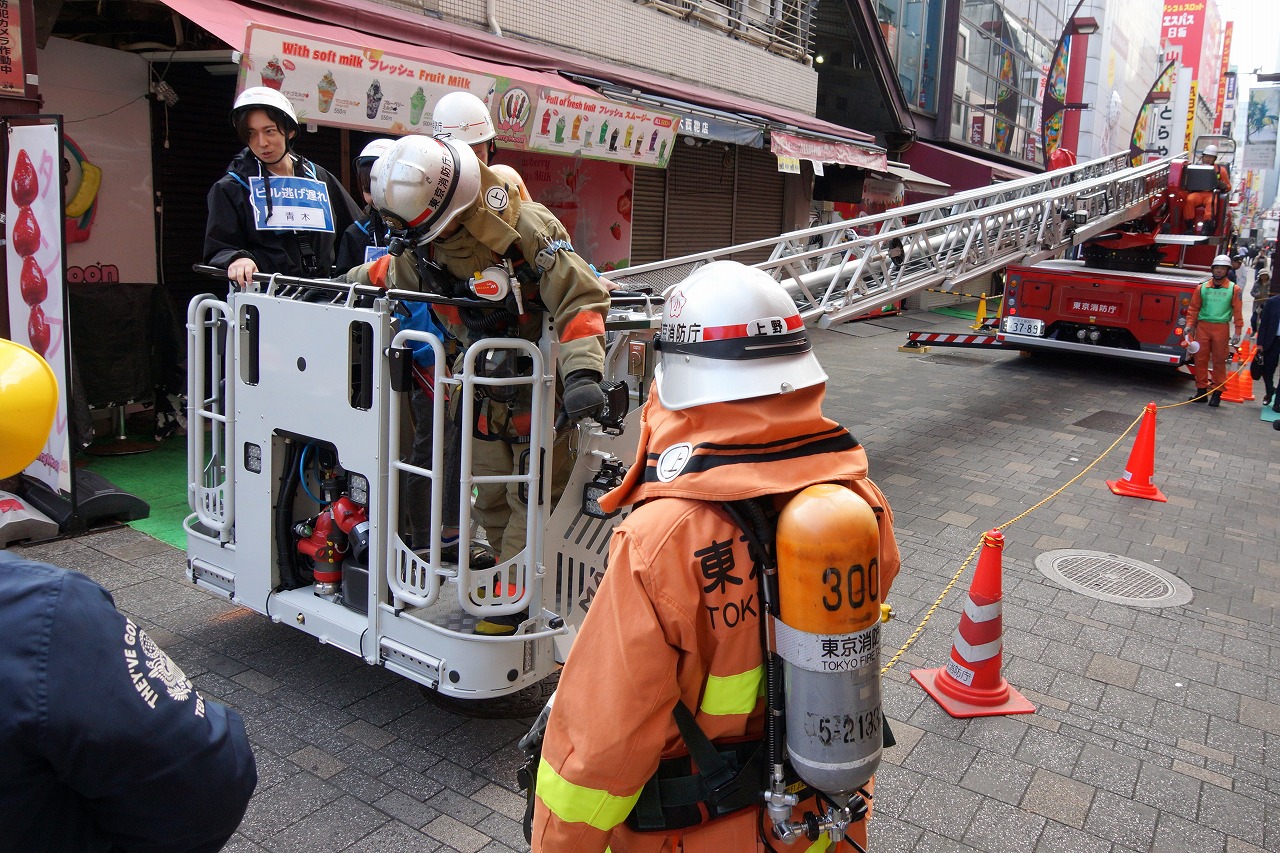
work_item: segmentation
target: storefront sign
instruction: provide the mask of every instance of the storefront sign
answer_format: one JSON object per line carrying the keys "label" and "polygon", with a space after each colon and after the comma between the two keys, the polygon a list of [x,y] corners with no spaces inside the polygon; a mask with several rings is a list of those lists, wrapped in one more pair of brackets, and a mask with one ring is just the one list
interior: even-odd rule
{"label": "storefront sign", "polygon": [[398,135],[432,132],[431,112],[441,97],[452,91],[468,91],[485,101],[494,122],[499,147],[665,168],[674,143],[677,117],[505,77],[482,74],[461,68],[257,25],[248,26],[238,92],[252,86],[267,86],[281,92],[293,105],[301,122]]}
{"label": "storefront sign", "polygon": [[759,126],[742,124],[720,120],[713,117],[698,115],[681,114],[678,129],[680,135],[762,149],[764,142],[763,128]]}
{"label": "storefront sign", "polygon": [[676,117],[606,100],[567,94],[541,87],[524,146],[525,150],[595,159],[601,159],[665,168],[670,158],[678,121]]}
{"label": "storefront sign", "polygon": [[250,24],[246,37],[246,48],[241,63],[239,92],[251,86],[266,86],[281,92],[292,103],[300,121],[372,132],[384,131],[392,135],[431,132],[431,110],[440,98],[451,91],[465,90],[487,100],[495,90],[496,78],[444,65],[430,64],[380,51]]}
{"label": "storefront sign", "polygon": [[25,94],[25,77],[22,56],[20,10],[20,3],[15,0],[0,0],[0,92],[15,93],[21,96]]}
{"label": "storefront sign", "polygon": [[782,173],[795,174],[801,174],[800,162],[799,158],[786,155],[777,155],[778,171]]}
{"label": "storefront sign", "polygon": [[985,115],[975,115],[971,117],[969,137],[970,144],[977,146],[981,146],[985,145]]}
{"label": "storefront sign", "polygon": [[24,472],[56,490],[69,491],[71,487],[70,449],[68,440],[66,303],[63,274],[64,261],[62,237],[63,197],[61,190],[61,150],[58,124],[10,124],[5,206],[8,234],[6,259],[10,338],[42,355],[54,371],[60,391],[54,423],[41,454]]}
{"label": "storefront sign", "polygon": [[776,155],[785,155],[820,162],[834,163],[884,172],[887,167],[887,157],[885,153],[862,147],[853,143],[799,136],[779,131],[771,131],[771,150]]}

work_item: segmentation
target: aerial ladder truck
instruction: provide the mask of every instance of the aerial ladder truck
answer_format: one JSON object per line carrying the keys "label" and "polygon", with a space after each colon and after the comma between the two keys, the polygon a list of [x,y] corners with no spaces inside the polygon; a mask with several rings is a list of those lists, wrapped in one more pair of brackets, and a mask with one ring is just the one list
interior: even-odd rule
{"label": "aerial ladder truck", "polygon": [[[626,513],[605,514],[596,500],[618,483],[635,453],[639,418],[653,375],[653,340],[661,318],[661,292],[703,263],[768,248],[771,256],[758,264],[787,286],[807,322],[829,327],[928,287],[950,290],[1014,264],[1030,265],[1090,240],[1136,241],[1162,260],[1208,261],[1220,236],[1163,234],[1157,217],[1196,176],[1180,157],[1131,167],[1126,156],[1116,156],[859,220],[876,232],[862,238],[842,222],[610,274],[621,284],[606,321],[606,413],[575,428],[577,463],[558,503],[552,507],[549,455],[554,442],[556,333],[548,320],[539,342],[493,337],[470,346],[458,371],[448,372],[445,340],[403,325],[406,303],[426,301],[483,309],[485,303],[336,282],[258,275],[251,289],[193,299],[188,311],[188,579],[206,589],[374,665],[381,665],[418,683],[436,700],[478,707],[489,702],[519,716],[538,712],[605,572],[610,532]],[[413,344],[432,347],[434,387],[456,395],[467,423],[477,394],[492,385],[524,386],[533,399],[528,464],[516,475],[479,475],[470,469],[474,435],[462,429],[459,517],[464,540],[454,563],[442,559],[444,430],[437,427],[429,464],[409,463],[413,431],[406,407]],[[525,548],[493,567],[474,563],[465,539],[472,526],[472,490],[487,484],[514,486],[528,496]],[[409,541],[403,479],[428,477],[433,498],[431,542]],[[1015,324],[1033,280],[1028,272],[1017,292],[1009,276],[1003,336],[1028,335]],[[475,624],[491,616],[517,617],[518,625],[508,637],[476,634]],[[522,367],[497,378],[479,367],[496,351]],[[1072,268],[1078,282],[1104,274],[1082,264]],[[443,394],[437,394],[433,415],[438,425],[444,417]]]}
{"label": "aerial ladder truck", "polygon": [[[927,288],[960,294],[968,283],[999,273],[1005,277],[1005,291],[996,331],[988,335],[963,337],[961,344],[1049,350],[1072,350],[1176,365],[1183,358],[1182,336],[1191,288],[1208,277],[1209,260],[1226,249],[1231,220],[1224,201],[1210,212],[1210,222],[1187,234],[1180,213],[1187,194],[1213,187],[1214,167],[1189,164],[1184,154],[1133,167],[1128,154],[1119,154],[1066,168],[856,219],[857,234],[851,222],[837,222],[792,232],[773,238],[628,268],[610,275],[624,286],[646,283],[661,290],[708,261],[770,253],[766,260],[754,263],[788,287],[805,321],[823,328],[868,314]],[[1215,142],[1228,158],[1235,145],[1223,137],[1201,137],[1196,151]],[[1076,249],[1083,260],[1062,260],[1061,255]]]}

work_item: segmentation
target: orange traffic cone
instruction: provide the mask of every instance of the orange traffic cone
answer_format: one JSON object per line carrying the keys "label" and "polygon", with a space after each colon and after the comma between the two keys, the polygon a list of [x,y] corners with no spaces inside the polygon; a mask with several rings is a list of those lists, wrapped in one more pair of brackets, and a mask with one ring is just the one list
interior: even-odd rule
{"label": "orange traffic cone", "polygon": [[1114,494],[1163,502],[1167,502],[1166,496],[1153,484],[1156,417],[1156,403],[1150,402],[1146,407],[1143,419],[1140,425],[1135,443],[1121,479],[1107,481],[1107,484]]}
{"label": "orange traffic cone", "polygon": [[1226,366],[1228,371],[1228,379],[1223,387],[1221,399],[1223,402],[1242,403],[1245,399],[1241,386],[1243,378],[1236,362],[1228,361]]}
{"label": "orange traffic cone", "polygon": [[1239,352],[1239,362],[1241,366],[1238,379],[1240,393],[1244,402],[1254,401],[1256,398],[1253,392],[1253,379],[1249,367],[1257,351],[1256,345],[1251,337],[1244,337]]}
{"label": "orange traffic cone", "polygon": [[1008,683],[1001,674],[1002,657],[1002,564],[1003,536],[997,529],[983,534],[982,548],[961,619],[954,638],[950,658],[943,668],[911,671],[911,675],[942,708],[953,717],[965,718],[1035,712],[1035,707]]}

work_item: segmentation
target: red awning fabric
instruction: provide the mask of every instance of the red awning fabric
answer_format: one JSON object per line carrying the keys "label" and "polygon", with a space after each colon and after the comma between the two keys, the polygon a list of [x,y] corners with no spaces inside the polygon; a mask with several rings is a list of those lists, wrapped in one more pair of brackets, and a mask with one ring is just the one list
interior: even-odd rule
{"label": "red awning fabric", "polygon": [[916,141],[901,157],[902,161],[910,165],[913,169],[936,179],[942,179],[951,185],[952,193],[989,186],[999,181],[1020,179],[1039,173],[1025,170],[921,141]]}
{"label": "red awning fabric", "polygon": [[[276,0],[268,7],[241,0],[162,0],[169,6],[235,46],[243,44],[243,31],[250,21],[286,29],[301,29],[318,36],[352,43],[352,31],[359,34],[354,43],[405,54],[408,44],[419,50],[445,51],[451,58],[435,60],[444,64],[456,64],[459,58],[468,61],[467,69],[582,94],[591,91],[559,75],[569,74],[612,82],[656,95],[766,120],[796,134],[830,137],[879,153],[873,135],[825,121],[779,106],[767,104],[630,68],[612,65],[533,43],[507,38],[364,0]],[[395,44],[380,45],[379,37]]]}
{"label": "red awning fabric", "polygon": [[[251,23],[283,30],[302,31],[317,38],[385,51],[420,61],[494,77],[505,77],[535,86],[544,86],[581,96],[600,97],[595,91],[554,74],[517,66],[509,66],[461,55],[450,51],[380,35],[358,28],[352,29],[316,20],[307,20],[254,4],[225,0],[163,0],[167,6],[215,35],[237,50],[244,50],[247,28]],[[418,24],[425,27],[428,21],[423,17]],[[388,7],[377,7],[389,13],[393,11]],[[404,31],[403,35],[417,35],[411,31]]]}
{"label": "red awning fabric", "polygon": [[887,170],[887,156],[884,151],[869,150],[865,147],[835,140],[799,136],[776,130],[770,131],[771,149],[775,155],[806,159],[827,163],[834,163],[882,172]]}

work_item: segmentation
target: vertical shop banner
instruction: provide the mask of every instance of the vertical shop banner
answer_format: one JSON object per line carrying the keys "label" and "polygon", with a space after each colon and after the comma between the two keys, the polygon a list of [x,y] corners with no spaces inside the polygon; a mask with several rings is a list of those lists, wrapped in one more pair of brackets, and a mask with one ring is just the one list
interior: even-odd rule
{"label": "vertical shop banner", "polygon": [[1175,153],[1171,149],[1173,136],[1174,114],[1172,99],[1178,78],[1179,64],[1171,60],[1160,72],[1139,109],[1131,135],[1130,148],[1130,160],[1134,166]]}
{"label": "vertical shop banner", "polygon": [[1225,26],[1219,71],[1215,109],[1214,132],[1219,134],[1222,130],[1224,119],[1224,108],[1226,103],[1230,53],[1233,35],[1234,23],[1229,21]]}
{"label": "vertical shop banner", "polygon": [[24,472],[58,491],[71,491],[70,443],[68,439],[68,349],[66,300],[63,277],[63,196],[61,180],[61,122],[47,123],[49,116],[10,118],[7,129],[8,150],[5,207],[7,228],[6,255],[6,283],[12,340],[31,348],[46,359],[54,371],[60,391],[56,416],[43,452]]}
{"label": "vertical shop banner", "polygon": [[574,159],[528,151],[500,154],[499,159],[519,172],[534,200],[546,206],[561,222],[570,235],[575,251],[601,273],[628,266],[630,262],[634,168],[625,164],[584,159]]}
{"label": "vertical shop banner", "polygon": [[1242,168],[1260,171],[1274,169],[1277,141],[1277,128],[1280,123],[1280,87],[1250,89],[1245,131],[1245,141]]}
{"label": "vertical shop banner", "polygon": [[25,95],[26,88],[21,39],[20,1],[16,0],[0,0],[0,93]]}
{"label": "vertical shop banner", "polygon": [[542,87],[539,92],[525,146],[527,150],[593,159],[604,159],[665,169],[671,155],[678,124],[678,117],[604,100],[558,92]]}
{"label": "vertical shop banner", "polygon": [[1175,48],[1183,67],[1180,76],[1179,91],[1188,93],[1188,100],[1177,105],[1185,119],[1183,150],[1192,150],[1196,112],[1196,98],[1204,83],[1203,62],[1206,55],[1204,48],[1206,33],[1206,0],[1165,0],[1162,17],[1160,35],[1161,41]]}
{"label": "vertical shop banner", "polygon": [[496,87],[496,78],[453,67],[398,56],[385,52],[251,24],[247,31],[238,92],[256,85],[275,89],[289,99],[301,121],[393,135],[431,132],[431,111],[440,98],[451,91],[466,90],[488,102]]}

